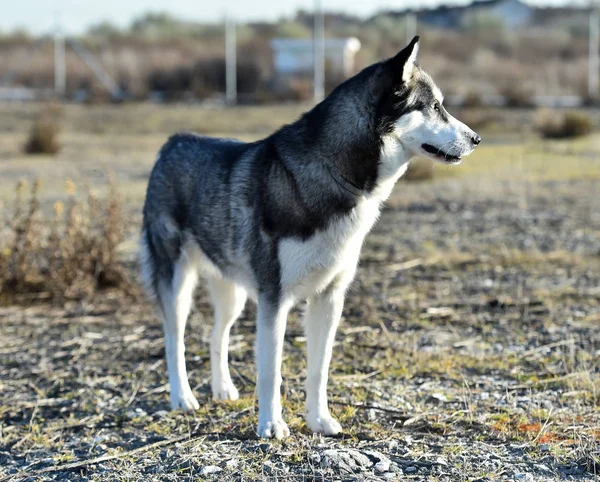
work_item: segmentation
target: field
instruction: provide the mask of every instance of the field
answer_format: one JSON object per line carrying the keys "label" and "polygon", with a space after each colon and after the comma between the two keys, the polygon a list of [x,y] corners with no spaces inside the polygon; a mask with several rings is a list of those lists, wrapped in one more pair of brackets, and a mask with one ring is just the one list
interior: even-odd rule
{"label": "field", "polygon": [[[0,481],[75,480],[122,481],[175,480],[594,480],[600,470],[600,132],[577,140],[543,141],[531,130],[534,111],[467,111],[457,114],[478,129],[484,140],[480,148],[457,168],[435,167],[433,178],[418,182],[400,182],[364,248],[358,275],[347,301],[333,356],[330,384],[331,407],[345,429],[341,438],[312,437],[303,422],[305,343],[298,311],[291,314],[286,337],[283,372],[284,414],[293,435],[283,442],[258,440],[254,432],[257,420],[253,350],[255,306],[250,305],[233,329],[230,351],[233,378],[242,396],[238,402],[214,403],[210,396],[208,343],[212,316],[205,292],[200,288],[186,337],[189,378],[202,408],[191,415],[170,412],[161,325],[143,296],[125,296],[115,289],[61,304],[30,296],[5,301],[0,310]],[[53,202],[65,198],[64,181],[71,179],[81,197],[89,186],[102,197],[112,176],[124,200],[128,222],[127,240],[119,247],[122,261],[135,278],[135,249],[145,185],[158,148],[169,134],[180,129],[255,140],[298,115],[306,106],[222,109],[193,106],[65,106],[62,110],[61,151],[55,156],[22,154],[22,147],[40,105],[0,105],[0,212],[10,217],[16,182],[40,178],[42,211],[51,213]]]}

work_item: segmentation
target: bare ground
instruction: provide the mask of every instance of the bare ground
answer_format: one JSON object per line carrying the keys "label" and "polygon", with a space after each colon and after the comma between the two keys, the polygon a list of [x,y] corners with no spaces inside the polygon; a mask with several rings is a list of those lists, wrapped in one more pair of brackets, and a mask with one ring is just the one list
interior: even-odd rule
{"label": "bare ground", "polygon": [[204,293],[199,294],[196,313],[190,321],[187,355],[192,382],[202,407],[193,415],[169,413],[161,330],[148,304],[128,302],[113,294],[62,308],[36,304],[26,308],[6,307],[0,313],[1,401],[0,460],[2,480],[261,480],[356,480],[410,478],[415,480],[592,479],[600,472],[600,257],[600,218],[594,184],[583,181],[536,185],[523,206],[524,185],[474,187],[460,179],[434,183],[402,186],[367,242],[358,278],[348,298],[334,356],[330,391],[334,411],[345,427],[342,437],[332,440],[308,434],[303,419],[304,339],[297,315],[291,318],[286,338],[284,369],[284,410],[293,435],[284,442],[258,440],[255,435],[256,413],[253,354],[254,308],[250,306],[234,330],[231,349],[233,376],[243,398],[234,404],[210,401],[207,341],[211,314]]}
{"label": "bare ground", "polygon": [[[556,176],[507,176],[501,167],[489,175],[472,168],[468,175],[444,177],[419,184],[400,184],[365,246],[357,279],[348,297],[332,363],[330,390],[333,411],[345,428],[341,438],[326,438],[310,435],[303,420],[304,339],[298,311],[289,318],[283,372],[284,415],[293,433],[283,442],[259,440],[254,433],[257,417],[254,378],[254,307],[250,305],[233,329],[230,351],[233,378],[243,398],[233,403],[215,403],[210,398],[208,343],[212,313],[202,288],[188,327],[187,356],[190,379],[202,407],[192,415],[170,413],[161,327],[148,303],[109,292],[88,300],[55,307],[33,299],[0,310],[0,481],[69,480],[135,481],[140,480],[595,480],[600,473],[600,199],[596,182],[582,174],[569,181]],[[151,162],[132,164],[157,146],[158,135],[148,139],[137,136],[130,146],[122,137],[110,144],[119,160],[131,155],[132,165],[117,163],[117,175],[127,188],[143,184]],[[104,131],[86,148],[73,133],[67,133],[66,157],[80,155],[87,161],[74,163],[82,179],[99,160],[111,164]],[[8,162],[1,172],[35,171],[33,159],[19,168],[14,141],[3,153]],[[557,143],[541,147],[546,155],[573,155],[574,145]],[[50,160],[40,159],[50,179],[67,174],[70,158],[59,162],[60,174],[52,173]],[[140,196],[133,188],[129,209],[139,213]],[[115,129],[110,118],[97,129]],[[138,217],[133,219],[131,236],[135,238]]]}

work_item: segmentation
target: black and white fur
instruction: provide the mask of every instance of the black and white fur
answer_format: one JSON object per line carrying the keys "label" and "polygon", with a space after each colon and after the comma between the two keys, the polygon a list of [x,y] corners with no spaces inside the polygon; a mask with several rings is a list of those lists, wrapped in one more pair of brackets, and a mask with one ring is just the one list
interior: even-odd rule
{"label": "black and white fur", "polygon": [[345,292],[354,277],[363,240],[378,217],[381,203],[386,200],[413,156],[422,154],[453,165],[473,150],[481,138],[442,108],[442,95],[429,76],[416,65],[418,37],[394,57],[368,67],[336,88],[327,98],[295,122],[285,126],[267,138],[252,143],[182,134],[172,136],[162,149],[150,177],[145,206],[141,249],[143,272],[148,291],[155,296],[163,319],[172,409],[193,410],[199,407],[188,382],[184,354],[184,331],[198,277],[206,279],[216,314],[210,347],[213,397],[219,400],[239,398],[228,369],[228,343],[230,328],[242,311],[248,296],[258,302],[256,355],[258,376],[259,436],[282,438],[290,433],[282,417],[280,397],[282,348],[288,312],[295,303],[306,300],[305,323],[308,357],[306,419],[310,430],[328,435],[340,433],[341,427],[328,410],[326,388],[335,332],[342,313]]}

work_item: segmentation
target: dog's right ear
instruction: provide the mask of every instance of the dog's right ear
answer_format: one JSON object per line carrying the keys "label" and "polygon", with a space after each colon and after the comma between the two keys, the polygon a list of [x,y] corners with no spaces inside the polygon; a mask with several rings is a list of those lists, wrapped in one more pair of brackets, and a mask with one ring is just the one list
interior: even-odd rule
{"label": "dog's right ear", "polygon": [[408,46],[403,49],[394,57],[388,60],[388,62],[393,71],[394,77],[403,83],[407,83],[411,79],[416,65],[416,61],[419,49],[420,36],[415,36]]}

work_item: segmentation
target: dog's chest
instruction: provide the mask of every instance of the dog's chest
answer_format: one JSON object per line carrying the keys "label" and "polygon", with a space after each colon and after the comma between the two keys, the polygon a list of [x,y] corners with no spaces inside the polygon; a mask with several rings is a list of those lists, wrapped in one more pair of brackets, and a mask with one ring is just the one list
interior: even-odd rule
{"label": "dog's chest", "polygon": [[379,200],[364,200],[349,214],[331,221],[327,228],[316,233],[307,240],[287,239],[280,242],[279,249],[279,259],[281,267],[281,286],[286,293],[298,299],[303,299],[326,288],[336,276],[346,270],[354,270],[356,266],[364,238],[372,227],[379,214]]}

